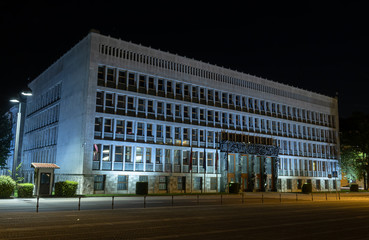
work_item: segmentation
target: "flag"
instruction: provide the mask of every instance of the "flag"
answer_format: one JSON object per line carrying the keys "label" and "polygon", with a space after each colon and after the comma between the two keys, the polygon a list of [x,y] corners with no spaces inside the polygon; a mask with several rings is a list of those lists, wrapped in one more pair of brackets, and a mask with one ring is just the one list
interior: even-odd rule
{"label": "flag", "polygon": [[205,142],[204,149],[203,163],[203,167],[206,172],[206,144]]}
{"label": "flag", "polygon": [[190,157],[189,170],[192,171],[192,147],[191,145]]}
{"label": "flag", "polygon": [[215,162],[215,169],[217,173],[218,165],[218,149],[216,148]]}

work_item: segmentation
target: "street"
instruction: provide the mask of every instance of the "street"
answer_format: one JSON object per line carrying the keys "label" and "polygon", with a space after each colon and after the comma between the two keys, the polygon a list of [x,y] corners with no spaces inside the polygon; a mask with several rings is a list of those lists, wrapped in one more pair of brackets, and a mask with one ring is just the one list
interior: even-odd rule
{"label": "street", "polygon": [[[367,226],[369,219],[369,202],[367,198],[352,200],[348,199],[340,201],[334,199],[326,200],[323,194],[319,200],[311,201],[309,197],[295,202],[294,198],[280,200],[275,193],[276,198],[267,198],[262,203],[260,198],[246,198],[242,204],[242,199],[224,197],[220,205],[219,196],[210,197],[200,196],[198,201],[196,196],[191,196],[186,199],[175,196],[172,207],[172,200],[170,196],[158,197],[154,199],[147,199],[145,209],[141,197],[135,197],[124,200],[115,200],[113,207],[111,198],[104,198],[97,201],[104,205],[98,206],[96,201],[81,198],[81,210],[68,210],[75,205],[77,199],[53,199],[49,200],[41,199],[38,214],[34,210],[33,201],[28,210],[24,207],[15,211],[7,211],[0,207],[0,239],[336,239],[369,239],[369,230]],[[54,207],[62,202],[66,204],[53,211],[42,204],[42,200],[51,207]],[[10,200],[1,200],[0,204],[9,201],[1,206],[9,205]]]}

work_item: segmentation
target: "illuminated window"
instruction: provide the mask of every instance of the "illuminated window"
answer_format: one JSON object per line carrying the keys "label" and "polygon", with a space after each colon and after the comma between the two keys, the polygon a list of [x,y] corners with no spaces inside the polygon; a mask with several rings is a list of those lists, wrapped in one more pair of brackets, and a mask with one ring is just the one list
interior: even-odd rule
{"label": "illuminated window", "polygon": [[136,147],[136,155],[135,162],[138,163],[142,163],[143,161],[142,156],[143,158],[143,148],[141,147]]}
{"label": "illuminated window", "polygon": [[132,147],[128,146],[126,146],[125,149],[125,162],[132,162]]}
{"label": "illuminated window", "polygon": [[110,156],[110,145],[103,145],[103,153],[102,160],[105,161],[111,161]]}

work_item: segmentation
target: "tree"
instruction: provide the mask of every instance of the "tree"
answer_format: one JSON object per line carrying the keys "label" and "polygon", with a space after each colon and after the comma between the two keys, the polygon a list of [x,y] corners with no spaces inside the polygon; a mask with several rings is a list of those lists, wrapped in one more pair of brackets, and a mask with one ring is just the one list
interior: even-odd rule
{"label": "tree", "polygon": [[344,172],[349,175],[354,176],[354,174],[358,180],[364,178],[364,188],[367,189],[369,178],[368,179],[369,173],[369,115],[361,113],[354,113],[351,117],[341,120],[341,166]]}
{"label": "tree", "polygon": [[7,168],[6,165],[6,161],[9,155],[10,151],[10,147],[13,136],[11,123],[7,114],[4,113],[0,113],[0,169],[4,169]]}

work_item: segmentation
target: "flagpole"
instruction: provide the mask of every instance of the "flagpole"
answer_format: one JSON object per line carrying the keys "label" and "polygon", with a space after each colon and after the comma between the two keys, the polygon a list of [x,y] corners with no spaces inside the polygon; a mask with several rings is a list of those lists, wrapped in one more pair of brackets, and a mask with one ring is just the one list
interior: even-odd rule
{"label": "flagpole", "polygon": [[190,159],[190,167],[189,165],[190,170],[191,180],[190,179],[191,185],[190,189],[191,191],[192,194],[193,183],[192,182],[192,177],[193,179],[192,174],[192,146],[191,144]]}
{"label": "flagpole", "polygon": [[218,163],[218,149],[216,145],[215,161],[215,165],[216,177],[216,193],[218,193],[218,165],[217,167]]}
{"label": "flagpole", "polygon": [[206,190],[206,145],[207,141],[206,134],[206,130],[205,132],[205,136],[204,151],[203,161],[204,177],[204,189],[203,191],[205,194]]}

